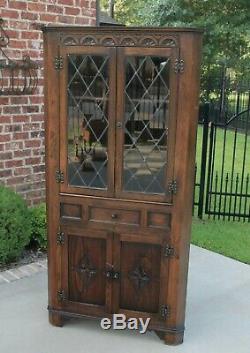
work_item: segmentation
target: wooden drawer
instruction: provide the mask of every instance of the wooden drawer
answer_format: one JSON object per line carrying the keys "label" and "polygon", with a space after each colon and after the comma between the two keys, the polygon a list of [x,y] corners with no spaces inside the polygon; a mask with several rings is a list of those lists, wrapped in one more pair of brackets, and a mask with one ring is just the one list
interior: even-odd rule
{"label": "wooden drawer", "polygon": [[89,209],[89,219],[87,219],[91,222],[98,222],[116,224],[130,225],[134,225],[139,226],[140,224],[140,211],[123,209],[107,208],[90,206]]}
{"label": "wooden drawer", "polygon": [[88,197],[67,196],[60,196],[60,216],[61,224],[65,225],[81,227],[87,226],[94,229],[101,229],[118,232],[135,230],[139,231],[144,235],[157,232],[161,232],[166,235],[170,232],[171,226],[171,207],[164,205],[152,205],[152,203],[141,203],[133,201],[116,200]]}
{"label": "wooden drawer", "polygon": [[147,216],[147,226],[151,228],[164,229],[170,229],[171,219],[171,215],[168,213],[161,212],[157,211],[153,212],[152,211],[148,211]]}

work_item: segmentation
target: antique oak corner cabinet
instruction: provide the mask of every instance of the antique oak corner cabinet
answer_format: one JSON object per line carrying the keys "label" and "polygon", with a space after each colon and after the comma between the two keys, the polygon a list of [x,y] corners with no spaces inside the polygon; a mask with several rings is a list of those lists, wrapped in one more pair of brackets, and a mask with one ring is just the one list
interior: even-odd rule
{"label": "antique oak corner cabinet", "polygon": [[186,289],[193,193],[195,145],[198,107],[201,33],[194,29],[144,28],[44,27],[46,107],[46,166],[49,254],[49,318],[53,325],[62,326],[65,317],[112,317],[112,313],[124,313],[128,317],[151,318],[149,329],[154,330],[168,344],[178,344],[183,342]]}

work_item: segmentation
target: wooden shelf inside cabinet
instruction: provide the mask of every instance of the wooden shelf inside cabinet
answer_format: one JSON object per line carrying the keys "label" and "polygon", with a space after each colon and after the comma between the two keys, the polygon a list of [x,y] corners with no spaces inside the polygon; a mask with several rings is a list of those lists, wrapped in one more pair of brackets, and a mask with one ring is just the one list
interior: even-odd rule
{"label": "wooden shelf inside cabinet", "polygon": [[49,319],[52,325],[62,326],[66,317],[91,317],[100,319],[120,312],[128,318],[150,318],[148,329],[154,330],[168,344],[179,344],[183,342],[188,259],[192,210],[194,163],[201,45],[201,32],[190,29],[178,29],[128,28],[54,27],[44,29],[46,101],[46,181],[49,247]]}
{"label": "wooden shelf inside cabinet", "polygon": [[74,97],[78,100],[82,100],[83,99],[87,101],[94,102],[105,102],[109,99],[106,97],[107,98],[103,97],[99,97],[89,96],[83,95],[81,96],[76,96]]}

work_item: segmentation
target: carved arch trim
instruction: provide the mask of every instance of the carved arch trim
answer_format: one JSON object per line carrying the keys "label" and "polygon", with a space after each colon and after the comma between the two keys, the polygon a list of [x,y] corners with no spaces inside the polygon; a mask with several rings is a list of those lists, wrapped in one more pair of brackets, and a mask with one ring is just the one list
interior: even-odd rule
{"label": "carved arch trim", "polygon": [[108,32],[94,33],[90,31],[85,33],[66,34],[62,33],[60,37],[61,44],[65,46],[104,46],[113,47],[118,46],[135,47],[133,46],[142,47],[170,47],[170,48],[179,46],[179,41],[178,34],[167,34],[165,30],[165,32],[152,34],[148,33],[134,33],[123,31],[117,31],[116,33]]}

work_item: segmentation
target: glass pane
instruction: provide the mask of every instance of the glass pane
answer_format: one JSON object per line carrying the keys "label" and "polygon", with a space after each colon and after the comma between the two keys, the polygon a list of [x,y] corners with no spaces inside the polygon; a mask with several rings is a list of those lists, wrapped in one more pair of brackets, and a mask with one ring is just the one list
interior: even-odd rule
{"label": "glass pane", "polygon": [[145,56],[138,56],[136,57],[127,57],[126,64],[125,108],[125,141],[123,161],[123,189],[127,191],[154,194],[161,194],[165,193],[165,184],[167,160],[167,135],[168,131],[167,127],[169,115],[169,102],[170,94],[169,83],[170,59],[165,57]]}
{"label": "glass pane", "polygon": [[103,189],[107,189],[108,141],[108,126],[109,128],[108,113],[109,87],[108,72],[109,60],[107,56],[89,55],[68,55],[68,84],[67,88],[68,98],[68,184],[72,186]]}

